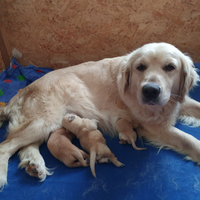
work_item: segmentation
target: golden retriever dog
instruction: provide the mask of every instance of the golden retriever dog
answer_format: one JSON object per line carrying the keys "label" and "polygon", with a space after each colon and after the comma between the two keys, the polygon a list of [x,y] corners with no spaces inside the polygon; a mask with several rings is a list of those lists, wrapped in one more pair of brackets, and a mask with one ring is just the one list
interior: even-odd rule
{"label": "golden retriever dog", "polygon": [[[67,114],[63,117],[62,126],[64,127],[75,134],[79,140],[82,148],[86,151],[90,153],[90,166],[93,176],[96,177],[95,168],[95,163],[96,161],[100,163],[111,162],[116,166],[119,167],[123,167],[124,165],[123,163],[119,162],[115,156],[106,145],[106,142],[103,136],[99,130],[97,130],[97,121],[84,118],[80,118],[80,117],[73,114]],[[60,148],[62,149],[61,156],[63,151],[64,153],[64,149]],[[53,152],[58,150],[54,148]],[[64,147],[67,144],[63,144]]]}
{"label": "golden retriever dog", "polygon": [[[200,117],[200,104],[187,96],[188,92],[198,81],[198,76],[190,58],[182,53],[175,47],[166,43],[152,43],[143,46],[124,56],[101,60],[96,62],[88,62],[63,69],[56,70],[47,74],[34,82],[25,88],[10,100],[9,104],[5,107],[0,109],[0,121],[9,120],[7,139],[0,144],[0,187],[4,186],[7,182],[8,159],[20,148],[19,154],[21,162],[20,166],[26,168],[28,174],[39,177],[43,181],[49,173],[46,167],[43,159],[39,152],[39,145],[48,140],[50,133],[62,128],[62,121],[64,116],[68,113],[74,113],[82,118],[87,118],[91,120],[97,120],[99,129],[108,132],[112,136],[117,135],[118,131],[121,143],[129,143],[135,146],[136,134],[132,128],[136,128],[139,137],[143,137],[152,143],[160,147],[170,148],[185,155],[190,160],[200,163],[200,141],[188,134],[178,129],[173,126],[179,116],[186,122],[192,122],[196,123]],[[123,129],[127,126],[127,130]]]}

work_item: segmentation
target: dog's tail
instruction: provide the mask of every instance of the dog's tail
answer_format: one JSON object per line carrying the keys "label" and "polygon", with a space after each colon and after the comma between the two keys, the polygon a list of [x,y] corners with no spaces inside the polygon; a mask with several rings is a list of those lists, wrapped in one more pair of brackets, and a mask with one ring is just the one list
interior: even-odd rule
{"label": "dog's tail", "polygon": [[95,178],[96,178],[95,168],[96,156],[96,151],[92,150],[90,153],[90,168],[92,173]]}

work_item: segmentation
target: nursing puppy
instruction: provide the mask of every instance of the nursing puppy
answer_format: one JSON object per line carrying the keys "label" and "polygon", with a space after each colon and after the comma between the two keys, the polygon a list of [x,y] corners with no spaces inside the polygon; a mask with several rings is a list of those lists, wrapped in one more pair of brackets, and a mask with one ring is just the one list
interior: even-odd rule
{"label": "nursing puppy", "polygon": [[97,130],[97,122],[96,120],[92,120],[80,118],[80,117],[73,114],[66,114],[63,119],[62,122],[62,126],[66,128],[71,132],[72,132],[76,135],[79,140],[81,145],[84,150],[90,153],[90,166],[93,176],[96,177],[95,168],[95,163],[96,161],[100,163],[112,162],[115,166],[119,167],[123,167],[125,165],[120,162],[119,162],[115,156],[106,145],[106,142],[103,136],[99,130]]}
{"label": "nursing puppy", "polygon": [[66,166],[71,167],[78,167],[82,166],[87,167],[88,165],[87,159],[89,158],[89,155],[87,154],[83,151],[78,148],[74,145],[71,142],[74,137],[74,136],[70,131],[63,129],[65,128],[61,128],[51,133],[49,140],[48,138],[47,146],[49,150],[54,157],[58,159],[66,165]]}
{"label": "nursing puppy", "polygon": [[[124,56],[109,59],[105,59],[95,62],[88,62],[75,66],[50,72],[27,87],[10,100],[9,104],[5,107],[0,109],[0,121],[9,120],[8,131],[8,135],[5,141],[0,144],[0,187],[4,186],[7,182],[8,159],[19,149],[21,149],[19,153],[21,162],[26,164],[20,165],[39,174],[34,175],[44,180],[49,173],[45,166],[44,160],[40,154],[38,146],[47,140],[51,132],[55,131],[62,127],[62,120],[66,113],[74,113],[82,118],[85,118],[97,120],[100,129],[108,132],[111,136],[116,135],[119,130],[119,137],[122,143],[130,143],[134,146],[136,135],[132,128],[136,128],[140,137],[144,137],[153,144],[163,147],[170,148],[187,156],[188,159],[200,163],[200,141],[178,129],[173,126],[178,116],[186,122],[193,122],[197,125],[200,118],[200,104],[187,96],[189,90],[196,84],[198,77],[190,58],[182,53],[172,45],[164,43],[150,43]],[[129,131],[121,127],[122,123]],[[31,171],[27,169],[27,173],[31,175]],[[29,167],[30,164],[38,168]]]}

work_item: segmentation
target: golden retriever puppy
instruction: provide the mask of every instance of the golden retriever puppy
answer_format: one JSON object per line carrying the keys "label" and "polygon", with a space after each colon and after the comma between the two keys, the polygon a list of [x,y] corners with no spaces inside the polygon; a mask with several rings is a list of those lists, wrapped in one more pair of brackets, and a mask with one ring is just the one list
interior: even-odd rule
{"label": "golden retriever puppy", "polygon": [[[62,120],[66,113],[74,113],[82,118],[94,119],[98,121],[98,129],[108,132],[112,136],[121,130],[119,120],[122,120],[128,124],[129,129],[136,128],[139,137],[144,137],[153,144],[163,147],[171,148],[187,156],[188,159],[200,163],[200,141],[190,135],[179,130],[173,126],[178,117],[187,119],[189,117],[191,122],[196,122],[200,117],[200,103],[192,100],[187,96],[189,90],[196,84],[198,77],[192,62],[190,58],[185,55],[172,45],[165,43],[152,43],[143,46],[124,56],[101,60],[96,62],[88,62],[67,68],[56,70],[45,75],[28,86],[11,99],[7,106],[0,109],[0,121],[9,120],[7,139],[0,144],[0,187],[4,186],[7,182],[8,159],[19,149],[23,147],[23,151],[19,152],[20,157],[26,157],[26,169],[30,166],[40,166],[41,169],[45,169],[44,163],[39,152],[39,148],[34,148],[47,140],[51,132],[55,131],[62,127]],[[130,143],[134,146],[136,135],[134,131],[122,131],[119,136],[123,143]],[[43,181],[48,174],[46,170],[41,170]],[[30,153],[33,149],[37,159]],[[33,171],[38,170],[31,167]]]}
{"label": "golden retriever puppy", "polygon": [[62,122],[62,126],[66,128],[68,130],[76,135],[79,140],[81,145],[83,149],[90,153],[90,166],[93,176],[96,177],[95,168],[95,163],[96,161],[100,163],[111,162],[116,166],[119,167],[123,167],[124,165],[123,163],[119,162],[115,156],[106,145],[106,142],[102,134],[98,129],[97,131],[97,121],[83,118],[81,118],[73,114],[66,114],[63,119]]}
{"label": "golden retriever puppy", "polygon": [[66,166],[71,167],[82,167],[80,166],[87,167],[88,165],[87,158],[89,158],[89,155],[75,146],[71,142],[74,136],[73,134],[63,128],[61,128],[51,133],[49,140],[48,138],[47,146],[49,150],[54,157],[58,159],[66,165]]}
{"label": "golden retriever puppy", "polygon": [[[132,129],[138,127],[133,125],[135,124],[133,123],[131,123],[125,119],[119,119],[117,122],[117,130],[119,134],[120,144],[126,144],[127,141],[128,143],[133,145],[131,146],[136,150],[144,150],[147,148],[138,148],[135,143],[137,139],[137,135],[135,131]],[[132,135],[132,137],[129,137],[129,135]]]}

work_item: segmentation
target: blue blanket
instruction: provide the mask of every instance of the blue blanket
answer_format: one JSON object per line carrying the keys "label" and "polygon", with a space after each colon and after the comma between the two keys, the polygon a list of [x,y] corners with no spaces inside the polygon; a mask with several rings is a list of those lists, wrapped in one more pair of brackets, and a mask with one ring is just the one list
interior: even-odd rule
{"label": "blue blanket", "polygon": [[[136,151],[129,145],[121,145],[118,138],[113,138],[105,136],[108,146],[121,162],[126,165],[122,168],[118,168],[111,164],[96,164],[96,170],[97,178],[93,177],[89,167],[85,168],[69,168],[53,157],[44,143],[40,148],[41,153],[44,158],[47,167],[53,169],[54,173],[52,176],[48,176],[44,182],[40,182],[37,178],[31,177],[25,173],[24,169],[18,169],[19,160],[17,153],[10,159],[8,171],[8,183],[0,194],[0,199],[5,200],[40,200],[44,199],[65,200],[112,200],[129,200],[136,199],[147,200],[151,199],[174,200],[187,200],[200,199],[200,167],[192,162],[184,160],[182,156],[170,150],[161,150],[158,154],[158,149],[152,147],[145,144],[143,145],[148,149],[144,151]],[[33,66],[22,67],[13,59],[10,66],[0,74],[0,106],[5,106],[14,95],[21,89],[25,87],[32,82],[52,70],[47,68],[37,68]],[[200,128],[193,128],[184,126],[179,123],[175,126],[199,139],[200,139]],[[200,87],[197,87],[189,95],[200,102]],[[4,124],[0,131],[0,142],[4,140],[6,131],[7,124]],[[140,141],[137,141],[137,146],[141,147],[142,145]],[[77,139],[73,142],[80,147]],[[195,66],[200,67],[200,63]]]}

